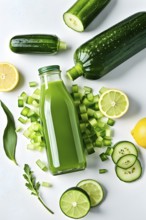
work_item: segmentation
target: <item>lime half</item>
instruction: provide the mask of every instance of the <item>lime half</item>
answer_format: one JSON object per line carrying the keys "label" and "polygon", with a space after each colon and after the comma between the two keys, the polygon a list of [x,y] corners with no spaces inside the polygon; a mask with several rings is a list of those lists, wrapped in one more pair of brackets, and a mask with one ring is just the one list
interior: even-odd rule
{"label": "lime half", "polygon": [[65,191],[62,195],[60,199],[60,207],[63,213],[67,216],[72,218],[77,219],[84,217],[89,211],[91,206],[90,203],[90,199],[87,193],[83,190],[77,187],[73,187]]}
{"label": "lime half", "polygon": [[124,115],[127,111],[129,107],[129,101],[127,95],[123,92],[119,90],[114,89],[110,89],[106,91],[100,96],[99,103],[99,108],[100,110],[106,117],[111,118],[119,118]]}
{"label": "lime half", "polygon": [[97,206],[103,199],[103,190],[101,186],[96,180],[90,179],[85,179],[87,180],[83,180],[76,185],[86,191],[90,198],[91,203],[91,207]]}

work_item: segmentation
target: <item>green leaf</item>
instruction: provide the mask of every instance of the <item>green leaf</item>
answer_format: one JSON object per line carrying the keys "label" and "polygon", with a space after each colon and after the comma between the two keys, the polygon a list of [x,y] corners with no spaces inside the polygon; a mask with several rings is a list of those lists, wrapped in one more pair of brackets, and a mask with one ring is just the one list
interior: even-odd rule
{"label": "green leaf", "polygon": [[4,149],[6,154],[9,159],[13,161],[17,164],[15,157],[15,154],[17,142],[17,136],[15,124],[14,118],[12,114],[6,105],[1,101],[0,100],[0,104],[4,111],[6,115],[7,119],[7,124],[4,130],[3,139]]}

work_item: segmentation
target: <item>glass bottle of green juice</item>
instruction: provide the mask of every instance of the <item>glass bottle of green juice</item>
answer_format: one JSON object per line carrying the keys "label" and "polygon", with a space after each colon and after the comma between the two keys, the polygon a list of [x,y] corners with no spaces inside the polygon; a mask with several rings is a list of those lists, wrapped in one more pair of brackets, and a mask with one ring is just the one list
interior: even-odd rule
{"label": "glass bottle of green juice", "polygon": [[85,153],[81,136],[80,131],[78,118],[76,110],[73,101],[62,80],[60,74],[60,68],[58,65],[48,66],[38,69],[41,83],[40,111],[40,114],[43,127],[44,136],[45,138],[47,155],[49,164],[49,168],[53,175],[75,171],[85,169],[86,163]]}

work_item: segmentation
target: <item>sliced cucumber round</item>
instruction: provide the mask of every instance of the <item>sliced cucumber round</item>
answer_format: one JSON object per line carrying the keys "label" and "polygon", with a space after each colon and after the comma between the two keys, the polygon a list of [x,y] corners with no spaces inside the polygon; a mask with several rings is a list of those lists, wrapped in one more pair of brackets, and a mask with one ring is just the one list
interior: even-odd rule
{"label": "sliced cucumber round", "polygon": [[91,206],[90,199],[87,193],[82,189],[78,187],[74,187],[70,188],[63,193],[60,199],[60,207],[63,213],[67,216],[71,218],[78,219],[84,217],[89,211]]}
{"label": "sliced cucumber round", "polygon": [[115,168],[117,176],[121,181],[128,182],[132,182],[138,179],[138,177],[139,179],[142,173],[142,169],[140,161],[137,159],[133,166],[129,167],[131,168],[125,169],[121,168],[117,166],[116,165],[116,170]]}
{"label": "sliced cucumber round", "polygon": [[112,155],[112,159],[114,163],[118,163],[116,162],[123,156],[128,154],[132,154],[136,156],[136,157],[138,156],[138,152],[135,146],[132,142],[126,141],[121,141],[117,143],[116,143],[113,149],[114,149]]}
{"label": "sliced cucumber round", "polygon": [[132,154],[128,154],[123,156],[118,160],[116,165],[121,168],[126,169],[131,168],[129,167],[133,166],[136,161],[137,157],[134,155]]}

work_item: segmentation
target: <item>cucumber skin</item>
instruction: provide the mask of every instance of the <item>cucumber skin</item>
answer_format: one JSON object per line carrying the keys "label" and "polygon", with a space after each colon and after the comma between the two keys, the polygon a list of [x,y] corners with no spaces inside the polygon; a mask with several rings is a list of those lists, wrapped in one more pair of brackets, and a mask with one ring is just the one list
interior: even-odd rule
{"label": "cucumber skin", "polygon": [[10,41],[10,46],[9,44],[11,51],[12,51],[16,53],[39,53],[54,54],[58,52],[59,40],[57,36],[53,35],[35,34],[31,34],[33,35],[18,35],[13,37]]}
{"label": "cucumber skin", "polygon": [[74,60],[75,64],[79,64],[82,71],[83,76],[88,79],[98,79],[102,77],[116,67],[146,47],[146,12],[139,12],[127,18],[101,33],[93,38],[82,45],[75,51],[74,56]]}
{"label": "cucumber skin", "polygon": [[[137,180],[141,177],[142,173],[142,167],[140,162],[138,158],[135,163],[138,162],[140,170],[139,175],[138,174],[137,178],[129,180],[124,180],[126,179],[121,178],[121,176],[119,176],[118,171],[118,169],[122,169],[122,170],[126,171],[126,169],[123,169],[117,166],[115,166],[115,171],[118,178],[122,181],[128,183],[133,182]],[[132,167],[128,168],[127,170],[131,168]],[[133,164],[132,168],[134,166]]]}
{"label": "cucumber skin", "polygon": [[[106,6],[111,0],[79,0],[75,2],[75,4],[64,13],[63,18],[66,13],[70,13],[76,16],[82,22],[84,29],[91,23],[94,19]],[[65,21],[65,19],[64,18],[64,22],[69,26]]]}

